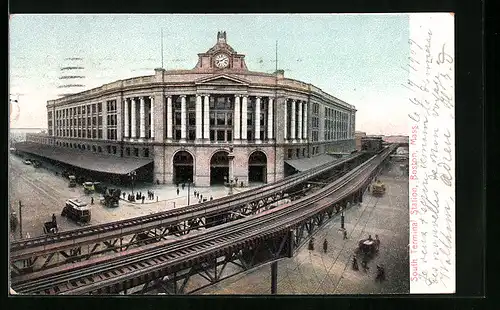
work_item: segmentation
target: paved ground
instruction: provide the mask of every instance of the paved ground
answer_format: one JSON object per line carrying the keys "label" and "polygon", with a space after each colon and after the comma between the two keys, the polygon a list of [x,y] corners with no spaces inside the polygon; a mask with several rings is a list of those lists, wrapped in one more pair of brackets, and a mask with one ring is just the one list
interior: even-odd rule
{"label": "paved ground", "polygon": [[[386,184],[388,189],[386,195],[378,199],[366,193],[363,202],[347,211],[345,217],[345,226],[349,235],[348,240],[343,240],[340,230],[340,219],[336,217],[315,234],[316,243],[314,251],[309,251],[306,244],[299,250],[295,257],[280,261],[278,265],[278,294],[409,294],[409,279],[408,242],[409,238],[408,191],[408,177],[400,169],[398,164],[394,164],[379,177]],[[270,294],[271,280],[270,264],[225,280],[217,284],[196,292],[200,294]],[[360,271],[354,271],[351,267],[351,257],[360,239],[366,238],[370,233],[373,237],[378,234],[381,241],[381,247],[378,255],[369,264],[370,269],[367,273]],[[375,282],[376,264],[384,264],[386,268],[387,281],[381,283]],[[329,245],[327,253],[322,252],[322,242],[326,238]]]}
{"label": "paved ground", "polygon": [[[19,212],[18,202],[21,201],[22,205],[23,237],[34,237],[43,235],[43,223],[51,220],[51,215],[55,214],[61,231],[79,228],[80,226],[72,221],[60,216],[66,200],[72,198],[79,198],[90,204],[91,196],[95,197],[90,225],[100,224],[130,218],[162,211],[187,205],[188,188],[179,188],[179,195],[177,195],[177,187],[165,185],[156,185],[140,183],[134,186],[134,191],[141,191],[146,197],[148,190],[154,191],[159,201],[146,199],[144,205],[140,202],[132,203],[121,199],[119,208],[107,208],[99,203],[99,194],[85,195],[81,185],[74,188],[69,188],[67,179],[55,174],[57,168],[45,163],[43,168],[34,168],[33,166],[24,164],[22,158],[11,154],[9,158],[9,202],[11,209],[15,211],[17,216]],[[199,191],[204,198],[227,196],[228,188],[221,186],[201,187],[190,188],[190,204],[194,204],[199,200],[194,197],[194,190]],[[262,184],[254,184],[253,186],[242,188],[235,188],[234,193],[251,189]],[[19,239],[19,226],[10,238]],[[122,187],[121,190],[131,194],[132,188]]]}

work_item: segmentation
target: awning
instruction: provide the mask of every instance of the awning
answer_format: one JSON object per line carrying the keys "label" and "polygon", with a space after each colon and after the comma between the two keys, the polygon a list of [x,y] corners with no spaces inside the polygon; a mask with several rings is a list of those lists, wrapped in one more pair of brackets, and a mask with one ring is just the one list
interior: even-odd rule
{"label": "awning", "polygon": [[314,157],[309,158],[305,158],[290,160],[285,160],[285,162],[300,172],[308,170],[322,165],[328,163],[339,160],[338,159],[338,158],[326,154],[322,154]]}
{"label": "awning", "polygon": [[87,170],[99,172],[123,175],[153,162],[153,160],[151,159],[119,157],[108,155],[92,153],[87,151],[72,149],[30,142],[20,142],[15,145],[16,150],[44,157],[78,167]]}

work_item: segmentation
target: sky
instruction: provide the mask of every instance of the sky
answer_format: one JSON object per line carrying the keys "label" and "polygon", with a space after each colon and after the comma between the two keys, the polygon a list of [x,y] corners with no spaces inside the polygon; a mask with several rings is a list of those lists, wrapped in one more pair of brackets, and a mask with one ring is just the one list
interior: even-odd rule
{"label": "sky", "polygon": [[130,14],[73,15],[11,15],[9,25],[9,65],[11,98],[19,101],[12,107],[10,128],[46,127],[46,101],[58,98],[61,72],[59,68],[76,63],[65,59],[72,57],[82,58],[85,90],[121,79],[154,74],[154,68],[161,67],[161,32],[163,28],[163,68],[168,69],[193,69],[198,61],[197,54],[205,52],[215,44],[218,31],[226,31],[228,43],[239,53],[244,54],[248,70],[272,73],[275,69],[276,40],[278,43],[278,68],[285,70],[285,77],[311,83],[326,92],[356,107],[356,129],[371,134],[407,134],[409,105],[407,89],[403,85],[408,77],[408,58],[409,16],[405,14],[298,14],[168,15],[163,14],[147,15]]}

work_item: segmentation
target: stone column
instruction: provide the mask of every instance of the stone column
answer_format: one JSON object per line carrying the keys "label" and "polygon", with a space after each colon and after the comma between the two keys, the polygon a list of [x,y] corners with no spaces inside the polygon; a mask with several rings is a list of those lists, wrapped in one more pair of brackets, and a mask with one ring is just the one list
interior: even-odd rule
{"label": "stone column", "polygon": [[[162,91],[159,91],[152,94],[151,109],[151,126],[152,130],[151,135],[152,139],[162,142],[166,139],[166,126],[165,122],[166,118],[165,113],[166,115],[165,106],[165,99],[164,95]],[[162,177],[160,180],[163,180],[163,175]]]}
{"label": "stone column", "polygon": [[141,96],[140,99],[140,120],[139,118],[140,124],[140,139],[144,139],[145,137],[145,100],[143,96]]}
{"label": "stone column", "polygon": [[298,113],[298,132],[297,137],[299,142],[302,142],[302,128],[303,124],[302,120],[303,116],[303,111],[302,107],[303,103],[302,101],[298,101],[298,108],[299,106]]}
{"label": "stone column", "polygon": [[255,131],[255,138],[256,142],[260,142],[260,111],[261,101],[261,97],[256,97],[255,108]]}
{"label": "stone column", "polygon": [[242,110],[241,137],[242,140],[247,140],[247,104],[248,96],[246,95],[244,95],[242,99],[242,106],[241,108]]}
{"label": "stone column", "polygon": [[303,134],[303,139],[306,140],[308,139],[307,133],[308,131],[308,125],[309,127],[308,120],[308,106],[307,102],[304,102],[303,113],[303,131],[302,136]]}
{"label": "stone column", "polygon": [[173,138],[172,119],[172,96],[168,95],[170,96],[167,96],[167,119],[166,123],[167,129],[167,139],[171,140]]}
{"label": "stone column", "polygon": [[[108,136],[107,131],[108,130],[107,115],[108,100],[103,100],[102,107],[102,139],[104,140],[108,140]],[[77,134],[78,136],[78,133]]]}
{"label": "stone column", "polygon": [[209,109],[209,94],[205,94],[207,95],[204,95],[204,119],[203,123],[204,127],[204,139],[209,141],[210,138],[209,133]]}
{"label": "stone column", "polygon": [[203,111],[202,102],[202,96],[200,95],[196,95],[196,105],[195,109],[196,113],[196,140],[198,140],[202,139],[202,133],[203,135],[202,128],[202,109]]}
{"label": "stone column", "polygon": [[[125,131],[123,121],[124,123],[124,116],[122,112],[123,111],[125,110],[125,103],[124,99],[120,96],[116,98],[116,111],[117,111],[116,115],[116,119],[117,123],[116,122],[117,134],[117,141],[121,141]],[[128,117],[128,113],[127,111],[127,115]],[[128,124],[128,119],[127,122]]]}
{"label": "stone column", "polygon": [[295,142],[296,136],[296,100],[292,100],[291,115],[291,133],[290,137],[292,140],[292,142]]}
{"label": "stone column", "polygon": [[135,98],[131,98],[131,138],[135,139],[136,137],[137,139],[137,135],[136,116],[136,100]]}
{"label": "stone column", "polygon": [[284,140],[286,141],[288,138],[288,104],[287,106],[288,101],[286,98],[284,101]]}
{"label": "stone column", "polygon": [[155,112],[154,105],[154,97],[152,96],[149,97],[150,101],[150,120],[151,118],[150,126],[150,132],[151,132],[150,136],[153,141],[155,137],[155,117],[154,110]]}
{"label": "stone column", "polygon": [[185,95],[181,95],[181,140],[185,141],[186,139],[186,97]]}
{"label": "stone column", "polygon": [[240,138],[241,114],[240,95],[235,95],[235,99],[234,116],[234,140],[239,140]]}
{"label": "stone column", "polygon": [[269,97],[268,106],[268,129],[268,140],[272,140],[273,138],[273,98]]}

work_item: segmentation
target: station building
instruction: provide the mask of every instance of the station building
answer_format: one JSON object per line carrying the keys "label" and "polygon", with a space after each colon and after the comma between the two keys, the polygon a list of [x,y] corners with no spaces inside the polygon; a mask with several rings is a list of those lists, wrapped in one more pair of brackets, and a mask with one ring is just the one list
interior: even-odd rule
{"label": "station building", "polygon": [[154,75],[121,80],[89,90],[47,102],[48,130],[46,135],[29,135],[25,144],[17,146],[22,151],[42,156],[88,170],[116,176],[127,176],[132,171],[140,172],[138,177],[164,184],[194,182],[198,187],[230,181],[246,184],[250,182],[274,182],[298,170],[304,170],[331,160],[329,152],[351,152],[355,150],[355,107],[325,92],[311,84],[283,77],[285,71],[279,70],[273,74],[250,71],[245,62],[245,55],[238,53],[226,42],[226,32],[218,32],[216,44],[206,52],[198,54],[198,62],[192,70],[175,70],[155,69]]}

